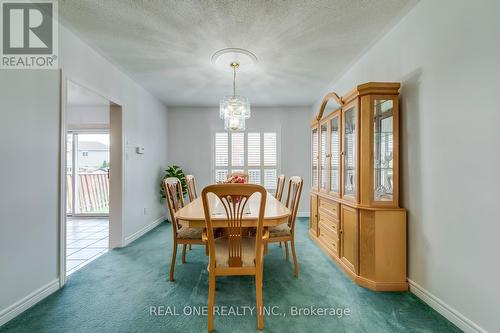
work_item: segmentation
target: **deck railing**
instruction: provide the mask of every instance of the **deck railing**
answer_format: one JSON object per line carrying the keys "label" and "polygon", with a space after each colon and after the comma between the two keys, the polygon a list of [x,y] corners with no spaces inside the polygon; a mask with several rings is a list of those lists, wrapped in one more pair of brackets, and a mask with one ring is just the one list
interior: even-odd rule
{"label": "deck railing", "polygon": [[78,173],[77,184],[78,191],[75,204],[78,205],[78,210],[74,211],[73,208],[73,202],[72,198],[74,189],[71,174],[67,175],[66,185],[67,191],[67,213],[89,214],[107,214],[109,211],[109,180],[107,174]]}

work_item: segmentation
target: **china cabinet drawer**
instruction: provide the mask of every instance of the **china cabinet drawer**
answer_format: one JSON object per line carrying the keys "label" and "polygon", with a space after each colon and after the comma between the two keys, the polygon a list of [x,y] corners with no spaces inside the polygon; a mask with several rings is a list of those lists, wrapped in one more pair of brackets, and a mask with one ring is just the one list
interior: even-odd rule
{"label": "china cabinet drawer", "polygon": [[336,218],[338,218],[338,203],[324,199],[325,198],[320,198],[319,201],[319,208],[321,211],[331,215],[332,216]]}
{"label": "china cabinet drawer", "polygon": [[321,215],[320,219],[319,220],[319,224],[320,228],[328,228],[329,230],[337,235],[339,234],[338,230],[339,228],[339,224],[337,220],[331,218],[324,215]]}
{"label": "china cabinet drawer", "polygon": [[320,229],[320,235],[324,235],[334,240],[338,240],[338,234],[334,228],[330,225],[325,224],[323,221],[320,221],[319,227]]}
{"label": "china cabinet drawer", "polygon": [[338,257],[338,241],[329,237],[324,235],[325,234],[320,234],[320,235],[318,238],[319,240],[328,250],[330,252],[336,256]]}

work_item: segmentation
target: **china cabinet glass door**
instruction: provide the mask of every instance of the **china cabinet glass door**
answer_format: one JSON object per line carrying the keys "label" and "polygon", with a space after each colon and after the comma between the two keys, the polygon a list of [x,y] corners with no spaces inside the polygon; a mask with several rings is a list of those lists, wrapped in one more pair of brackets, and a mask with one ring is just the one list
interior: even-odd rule
{"label": "china cabinet glass door", "polygon": [[374,201],[393,201],[394,190],[393,185],[393,178],[394,166],[393,162],[394,154],[394,147],[393,143],[394,133],[393,123],[394,119],[393,114],[393,100],[389,99],[374,99],[373,110],[374,155],[374,190]]}
{"label": "china cabinet glass door", "polygon": [[330,120],[330,177],[330,192],[337,193],[337,195],[340,191],[340,147],[341,149],[340,140],[340,117],[337,115]]}
{"label": "china cabinet glass door", "polygon": [[320,191],[326,191],[328,182],[327,175],[327,156],[328,152],[327,151],[328,147],[327,138],[327,123],[322,123],[320,126],[320,182]]}
{"label": "china cabinet glass door", "polygon": [[343,147],[344,159],[343,163],[344,165],[343,176],[343,196],[356,197],[356,162],[357,164],[356,155],[356,146],[357,144],[356,139],[357,135],[356,120],[356,107],[352,107],[343,113]]}
{"label": "china cabinet glass door", "polygon": [[318,128],[316,127],[312,129],[312,177],[311,175],[312,181],[312,187],[315,189],[319,188],[318,187],[318,138]]}

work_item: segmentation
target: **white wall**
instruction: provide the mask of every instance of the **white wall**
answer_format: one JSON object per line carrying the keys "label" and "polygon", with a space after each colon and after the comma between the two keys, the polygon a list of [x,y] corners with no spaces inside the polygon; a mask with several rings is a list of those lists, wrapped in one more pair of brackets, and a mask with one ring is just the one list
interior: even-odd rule
{"label": "white wall", "polygon": [[[190,173],[196,176],[199,190],[212,182],[212,136],[215,130],[223,130],[223,122],[219,117],[218,108],[171,108],[169,110],[169,164],[176,164],[183,168],[186,174]],[[310,148],[309,137],[310,109],[302,107],[284,107],[264,108],[252,107],[252,117],[247,121],[247,130],[281,130],[281,170],[288,178],[293,175],[298,175],[305,179],[303,192],[300,205],[299,212],[308,213],[309,209],[309,199],[306,192],[309,187],[309,171],[310,163],[308,158]]]}
{"label": "white wall", "polygon": [[[59,71],[25,70],[1,70],[0,75],[0,185],[0,325],[54,290],[58,285],[59,245],[59,204],[60,88]],[[64,78],[69,78],[122,106],[124,123],[125,155],[124,167],[123,238],[125,242],[156,220],[163,219],[164,213],[159,194],[159,185],[161,174],[167,163],[167,108],[150,94],[64,27],[60,25],[59,62]],[[142,155],[134,154],[136,144],[145,147],[146,153]],[[45,293],[37,293],[46,287]]]}
{"label": "white wall", "polygon": [[109,120],[110,116],[109,105],[69,105],[66,110],[66,124],[68,124],[68,128],[76,129],[81,128],[109,128]]}
{"label": "white wall", "polygon": [[423,0],[331,86],[331,90],[343,94],[358,84],[370,81],[402,81],[401,100],[402,124],[402,205],[409,210],[409,278],[439,299],[467,323],[467,318],[487,331],[500,332],[500,292],[497,284],[500,275],[499,252],[500,220],[498,210],[500,195],[500,143],[498,90],[500,85],[500,1]]}
{"label": "white wall", "polygon": [[0,300],[0,326],[7,314],[7,308],[33,292],[52,283],[52,290],[58,286],[58,252],[59,158],[59,71],[21,70],[0,70]]}
{"label": "white wall", "polygon": [[[167,164],[167,108],[148,92],[135,82],[64,27],[60,27],[60,65],[66,78],[88,89],[97,93],[107,99],[122,106],[123,117],[125,156],[124,167],[123,230],[124,242],[134,234],[152,222],[165,215],[159,195],[159,190],[161,175]],[[143,146],[146,154],[140,155],[135,153],[135,146]],[[143,214],[146,207],[146,215]]]}

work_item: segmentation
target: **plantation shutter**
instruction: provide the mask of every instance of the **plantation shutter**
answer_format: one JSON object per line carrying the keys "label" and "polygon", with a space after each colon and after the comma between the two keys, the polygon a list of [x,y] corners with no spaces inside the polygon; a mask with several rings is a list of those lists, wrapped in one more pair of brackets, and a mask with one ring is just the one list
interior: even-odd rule
{"label": "plantation shutter", "polygon": [[215,182],[218,183],[224,181],[227,177],[229,164],[228,141],[228,133],[223,132],[219,132],[215,134],[215,168],[216,166],[215,175]]}
{"label": "plantation shutter", "polygon": [[244,133],[240,132],[236,132],[238,133],[231,133],[231,167],[241,167],[245,166],[245,162],[244,157],[245,157],[244,144]]}
{"label": "plantation shutter", "polygon": [[250,183],[263,185],[267,190],[272,191],[276,189],[278,166],[278,145],[276,132],[234,132],[230,133],[224,132],[217,132],[215,135],[215,181],[220,182],[225,181],[229,173],[238,172],[244,172],[248,173]]}
{"label": "plantation shutter", "polygon": [[260,166],[261,162],[261,148],[260,150],[261,137],[260,133],[248,133],[247,137],[248,157],[248,165],[251,166]]}
{"label": "plantation shutter", "polygon": [[264,166],[277,166],[277,152],[276,133],[264,133]]}

